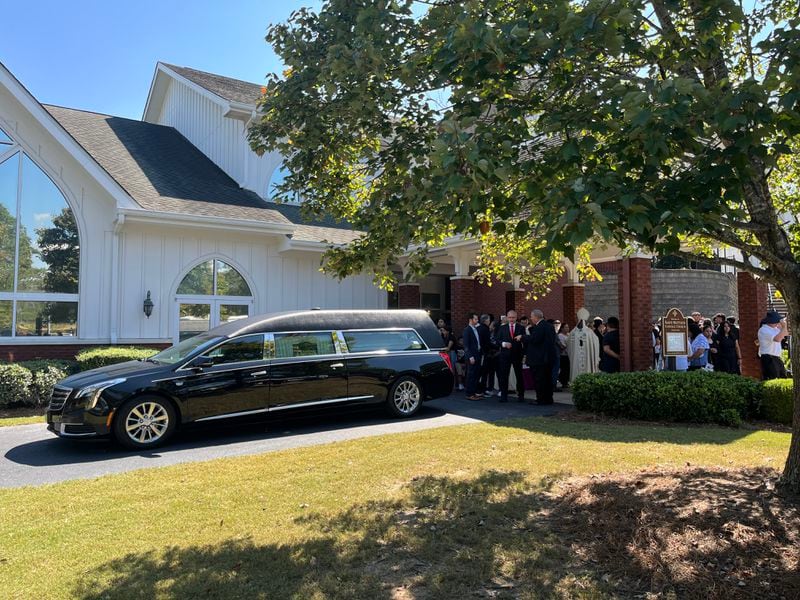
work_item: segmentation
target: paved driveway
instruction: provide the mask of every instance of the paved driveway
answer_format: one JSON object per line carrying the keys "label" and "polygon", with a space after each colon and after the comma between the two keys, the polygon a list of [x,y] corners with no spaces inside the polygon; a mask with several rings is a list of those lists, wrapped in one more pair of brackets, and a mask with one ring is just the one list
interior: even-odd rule
{"label": "paved driveway", "polygon": [[[181,432],[166,446],[150,452],[127,452],[107,440],[77,441],[58,439],[40,424],[0,428],[0,487],[16,487],[92,477],[144,468],[216,459],[222,457],[248,455],[372,436],[411,431],[476,422],[488,422],[523,416],[548,415],[571,408],[567,403],[544,407],[513,403],[501,404],[494,398],[480,402],[468,402],[460,394],[426,403],[415,418],[404,420],[389,419],[381,410],[341,416],[328,414],[270,421],[265,424]],[[568,394],[564,394],[559,400],[569,402]]]}

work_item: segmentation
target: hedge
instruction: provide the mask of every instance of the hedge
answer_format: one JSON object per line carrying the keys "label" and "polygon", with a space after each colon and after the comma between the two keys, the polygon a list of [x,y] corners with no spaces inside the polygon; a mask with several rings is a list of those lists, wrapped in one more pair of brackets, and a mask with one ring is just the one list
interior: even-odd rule
{"label": "hedge", "polygon": [[63,367],[63,361],[32,361],[14,364],[0,364],[0,408],[9,408],[25,406],[45,406],[49,401],[53,387],[57,382],[67,376],[67,372]]}
{"label": "hedge", "polygon": [[794,398],[793,397],[793,383],[792,379],[775,379],[763,383],[762,398],[762,413],[765,419],[775,422],[787,424],[792,424]]}
{"label": "hedge", "polygon": [[76,357],[78,365],[78,369],[82,371],[133,360],[138,360],[147,358],[159,352],[157,349],[129,347],[101,347],[103,348],[88,349],[80,352]]}
{"label": "hedge", "polygon": [[703,371],[683,372],[662,372],[649,371],[615,374],[588,374],[579,376],[573,384],[573,399],[577,409],[618,417],[644,420],[709,423],[739,426],[743,419],[756,416],[760,408],[761,384],[754,380],[736,375]]}

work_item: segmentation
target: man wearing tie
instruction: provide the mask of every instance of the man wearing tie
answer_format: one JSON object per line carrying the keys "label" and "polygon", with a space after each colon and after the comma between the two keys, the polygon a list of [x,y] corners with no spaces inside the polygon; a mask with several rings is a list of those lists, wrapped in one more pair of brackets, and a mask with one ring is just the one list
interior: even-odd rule
{"label": "man wearing tie", "polygon": [[544,320],[544,316],[541,310],[535,309],[531,312],[531,325],[525,339],[527,350],[526,358],[528,366],[533,370],[537,399],[535,404],[553,404],[553,394],[552,371],[554,362],[557,356],[555,331],[552,325]]}
{"label": "man wearing tie", "polygon": [[481,347],[479,333],[477,329],[478,321],[478,315],[470,312],[468,325],[463,331],[462,336],[465,353],[466,367],[467,372],[465,393],[468,400],[480,400],[484,397],[477,393],[477,389],[481,365]]}
{"label": "man wearing tie", "polygon": [[517,323],[517,314],[513,309],[507,312],[506,322],[499,328],[496,339],[500,347],[498,358],[498,368],[497,375],[501,392],[500,402],[508,402],[508,386],[510,370],[513,366],[516,379],[518,402],[524,402],[524,385],[522,371],[522,360],[523,352],[522,341],[524,333],[523,327]]}

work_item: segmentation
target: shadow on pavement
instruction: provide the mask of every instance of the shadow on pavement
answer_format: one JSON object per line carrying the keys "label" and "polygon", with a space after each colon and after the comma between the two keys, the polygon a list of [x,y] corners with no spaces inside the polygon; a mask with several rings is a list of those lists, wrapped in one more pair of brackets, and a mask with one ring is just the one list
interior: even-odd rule
{"label": "shadow on pavement", "polygon": [[[7,451],[4,458],[15,463],[38,467],[99,462],[129,457],[157,458],[178,452],[294,436],[345,430],[350,428],[374,426],[398,421],[386,415],[383,410],[374,408],[340,414],[332,413],[307,413],[302,415],[274,417],[257,422],[253,421],[212,425],[206,424],[198,425],[179,431],[168,445],[146,452],[138,452],[124,449],[110,439],[80,440],[61,439],[54,437],[19,445]],[[426,420],[442,416],[443,410],[426,403],[417,415],[404,422]]]}

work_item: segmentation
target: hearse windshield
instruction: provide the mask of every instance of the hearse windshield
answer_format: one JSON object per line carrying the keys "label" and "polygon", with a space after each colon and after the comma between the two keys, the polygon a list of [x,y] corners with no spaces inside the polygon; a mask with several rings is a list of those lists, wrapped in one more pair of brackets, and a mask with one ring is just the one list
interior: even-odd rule
{"label": "hearse windshield", "polygon": [[211,344],[220,339],[220,335],[215,335],[209,332],[200,334],[186,339],[171,347],[166,349],[148,359],[158,363],[169,364],[174,364],[182,361],[200,349]]}

